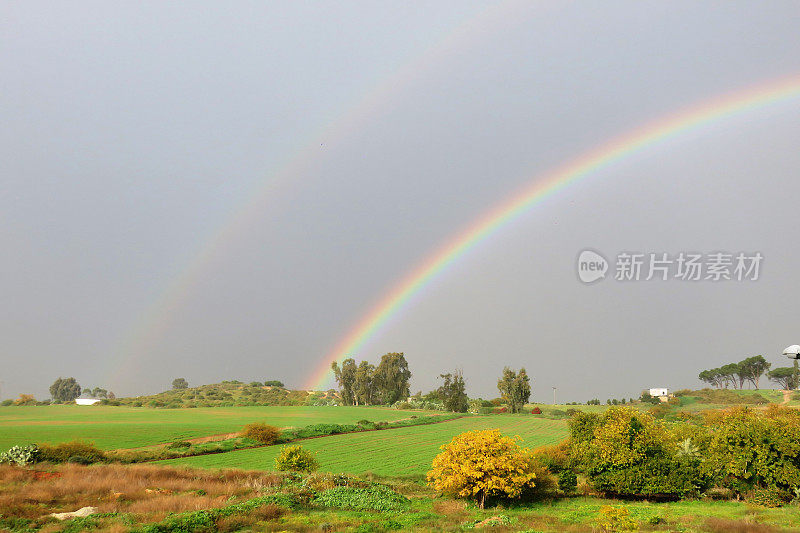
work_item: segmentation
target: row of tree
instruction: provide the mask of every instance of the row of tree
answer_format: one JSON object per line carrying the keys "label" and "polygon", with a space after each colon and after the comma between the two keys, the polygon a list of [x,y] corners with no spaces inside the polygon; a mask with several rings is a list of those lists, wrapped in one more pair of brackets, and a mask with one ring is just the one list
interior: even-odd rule
{"label": "row of tree", "polygon": [[[377,367],[365,360],[358,363],[352,358],[348,358],[339,363],[334,361],[331,366],[338,384],[342,403],[346,405],[390,405],[396,402],[410,398],[409,380],[412,375],[403,353],[388,353],[383,355]],[[466,412],[469,407],[469,399],[466,390],[466,383],[461,370],[439,375],[443,382],[441,386],[423,397],[418,393],[419,399],[440,402],[446,410],[454,412]],[[508,405],[512,413],[520,412],[531,396],[530,379],[523,367],[517,372],[505,366],[497,385],[503,399]]]}
{"label": "row of tree", "polygon": [[107,390],[99,387],[93,389],[87,388],[82,389],[81,386],[74,377],[64,378],[60,377],[48,388],[52,398],[64,402],[69,402],[73,401],[81,395],[81,393],[97,398],[104,399],[115,399],[116,397],[113,392]]}
{"label": "row of tree", "polygon": [[742,389],[745,383],[750,383],[755,389],[759,388],[760,378],[769,370],[771,363],[767,362],[762,355],[747,358],[737,363],[732,363],[700,372],[699,379],[716,387],[719,389],[732,387],[735,389]]}
{"label": "row of tree", "polygon": [[331,367],[333,371],[340,390],[343,405],[390,405],[402,399],[408,398],[410,394],[409,382],[411,375],[408,365],[403,353],[388,353],[383,355],[377,367],[367,361],[362,361],[357,365],[354,359],[350,358],[343,360],[340,366],[337,362],[333,362]]}
{"label": "row of tree", "polygon": [[732,387],[736,389],[742,389],[745,383],[750,383],[755,389],[759,388],[760,377],[766,375],[768,379],[776,383],[786,390],[792,390],[800,387],[800,371],[796,360],[793,367],[780,367],[770,370],[771,364],[765,360],[763,356],[759,355],[747,358],[737,363],[732,363],[715,368],[702,371],[699,375],[699,379],[720,389]]}

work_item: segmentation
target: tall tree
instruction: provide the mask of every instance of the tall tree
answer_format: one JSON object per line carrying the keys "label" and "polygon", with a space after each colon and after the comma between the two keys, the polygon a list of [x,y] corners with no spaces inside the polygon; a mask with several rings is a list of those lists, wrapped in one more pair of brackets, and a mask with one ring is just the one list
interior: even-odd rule
{"label": "tall tree", "polygon": [[722,375],[725,382],[725,388],[728,388],[729,385],[732,385],[735,390],[737,388],[739,367],[740,366],[735,363],[732,363],[721,366],[719,370]]}
{"label": "tall tree", "polygon": [[757,355],[745,359],[738,364],[746,380],[753,385],[755,389],[759,389],[759,381],[762,375],[769,370],[771,363],[767,362],[762,355]]}
{"label": "tall tree", "polygon": [[502,397],[510,405],[513,414],[519,412],[530,397],[531,391],[530,380],[524,368],[520,368],[519,372],[515,372],[509,368],[505,366],[502,376],[498,381],[498,388]]}
{"label": "tall tree", "polygon": [[469,405],[469,400],[466,392],[465,381],[460,370],[454,372],[440,375],[444,380],[443,385],[437,389],[439,398],[441,399],[446,409],[453,412],[467,412]]}
{"label": "tall tree", "polygon": [[355,382],[357,368],[354,359],[348,358],[344,360],[343,359],[341,369],[335,360],[332,364],[331,367],[334,372],[335,378],[339,385],[341,398],[344,405],[355,405],[355,399],[353,391],[353,387]]}
{"label": "tall tree", "polygon": [[188,387],[188,383],[186,379],[184,378],[177,378],[173,380],[172,384],[172,388],[175,390],[180,390],[187,389]]}
{"label": "tall tree", "polygon": [[68,402],[74,401],[77,397],[81,395],[81,387],[74,377],[64,378],[59,377],[50,387],[49,391],[53,399]]}
{"label": "tall tree", "polygon": [[108,391],[99,387],[95,387],[92,391],[92,396],[95,398],[99,398],[103,399],[108,397]]}
{"label": "tall tree", "polygon": [[358,366],[355,373],[355,377],[353,387],[353,392],[355,399],[357,405],[369,405],[373,403],[374,389],[374,380],[375,366],[366,361],[362,361]]}
{"label": "tall tree", "polygon": [[698,376],[700,380],[705,382],[718,388],[722,388],[722,383],[723,381],[719,369],[709,369],[701,372]]}
{"label": "tall tree", "polygon": [[385,405],[390,405],[401,399],[408,398],[410,395],[409,381],[412,374],[409,370],[408,365],[403,353],[388,353],[382,356],[381,360],[374,373],[374,378],[375,390],[378,402]]}
{"label": "tall tree", "polygon": [[738,380],[739,389],[744,389],[744,384],[749,378],[750,369],[746,361],[748,360],[743,360],[736,364],[737,369],[736,374],[737,382]]}
{"label": "tall tree", "polygon": [[767,375],[770,380],[777,383],[785,390],[791,390],[796,388],[795,371],[793,367],[778,367],[768,372]]}

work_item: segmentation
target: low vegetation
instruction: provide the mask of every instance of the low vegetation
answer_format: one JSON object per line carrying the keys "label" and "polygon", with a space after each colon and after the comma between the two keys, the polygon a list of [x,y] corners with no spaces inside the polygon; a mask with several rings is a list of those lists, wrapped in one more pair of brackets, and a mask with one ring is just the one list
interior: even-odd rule
{"label": "low vegetation", "polygon": [[275,461],[275,468],[280,471],[305,472],[311,472],[319,469],[319,463],[316,458],[315,454],[298,445],[282,447]]}
{"label": "low vegetation", "polygon": [[266,445],[274,444],[279,438],[281,433],[279,428],[260,422],[246,424],[240,434],[242,438],[250,439]]}

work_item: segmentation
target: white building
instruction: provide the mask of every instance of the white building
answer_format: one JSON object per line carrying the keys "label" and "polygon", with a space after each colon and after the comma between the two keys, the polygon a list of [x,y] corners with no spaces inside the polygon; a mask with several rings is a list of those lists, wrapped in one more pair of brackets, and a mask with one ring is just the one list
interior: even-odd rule
{"label": "white building", "polygon": [[650,388],[649,393],[651,397],[666,398],[670,397],[669,396],[669,390],[666,388]]}
{"label": "white building", "polygon": [[100,402],[102,400],[95,398],[88,394],[83,394],[78,397],[75,401],[77,405],[93,405]]}

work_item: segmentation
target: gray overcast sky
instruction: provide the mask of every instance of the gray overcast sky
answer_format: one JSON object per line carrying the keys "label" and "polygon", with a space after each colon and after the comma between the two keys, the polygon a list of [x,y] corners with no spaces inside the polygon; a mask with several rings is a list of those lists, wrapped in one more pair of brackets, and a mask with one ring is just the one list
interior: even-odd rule
{"label": "gray overcast sky", "polygon": [[[299,387],[355,323],[408,272],[492,206],[505,200],[546,170],[633,128],[696,103],[784,76],[800,74],[800,3],[794,2],[459,2],[3,2],[0,6],[0,268],[0,340],[2,397],[31,392],[41,397],[59,374],[126,395],[164,390],[177,375],[197,384],[229,379],[278,379]],[[761,353],[779,367],[782,347],[799,341],[797,200],[800,196],[800,97],[729,119],[646,150],[552,197],[464,257],[356,355],[376,361],[386,351],[405,351],[414,375],[412,389],[430,390],[441,372],[462,368],[472,396],[496,397],[496,379],[504,365],[526,366],[534,381],[534,400],[547,401],[556,385],[562,402],[635,395],[648,386],[695,387],[699,370]],[[760,281],[747,283],[618,282],[608,279],[588,287],[576,279],[575,257],[585,247],[604,252],[759,251],[765,256]],[[205,262],[194,262],[198,249],[289,162],[295,168],[258,205],[241,229],[224,238]],[[196,274],[166,309],[159,297],[188,271]]]}

